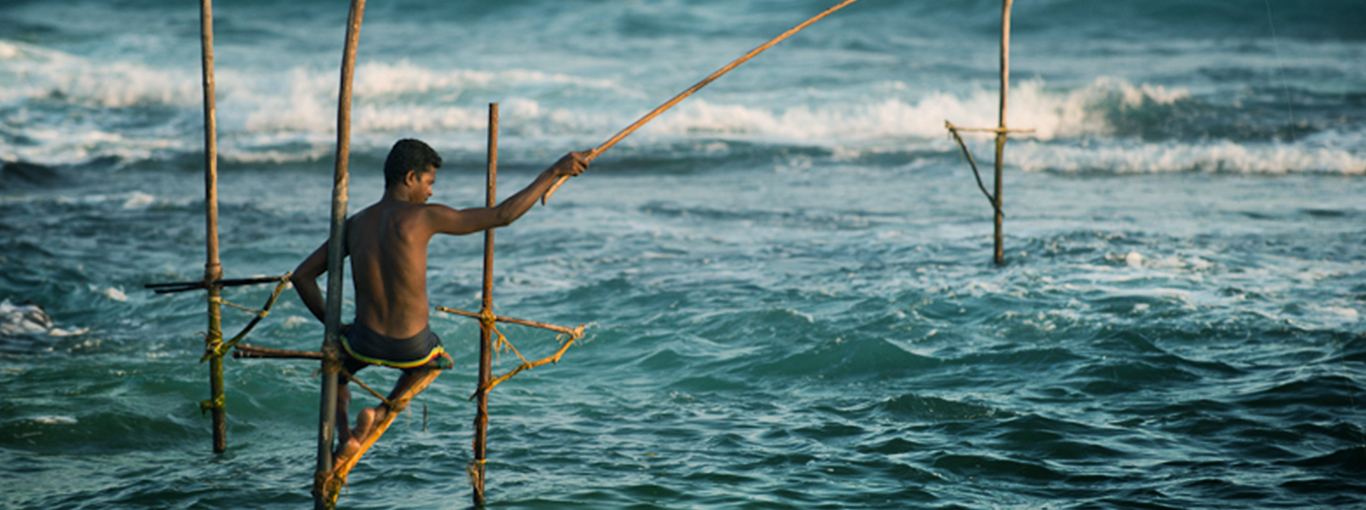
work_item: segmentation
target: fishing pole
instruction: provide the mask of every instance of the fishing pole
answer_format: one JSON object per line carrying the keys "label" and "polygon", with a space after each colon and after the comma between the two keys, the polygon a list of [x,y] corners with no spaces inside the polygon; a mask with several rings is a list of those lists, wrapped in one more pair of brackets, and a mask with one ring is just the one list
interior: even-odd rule
{"label": "fishing pole", "polygon": [[[845,0],[840,3],[794,27],[749,52],[718,70],[649,113],[588,153],[584,158],[585,162],[589,163],[602,153],[630,134],[662,113],[726,73],[783,40],[821,19],[858,0]],[[567,180],[569,176],[562,176],[553,184],[540,199],[543,206],[550,196]]]}

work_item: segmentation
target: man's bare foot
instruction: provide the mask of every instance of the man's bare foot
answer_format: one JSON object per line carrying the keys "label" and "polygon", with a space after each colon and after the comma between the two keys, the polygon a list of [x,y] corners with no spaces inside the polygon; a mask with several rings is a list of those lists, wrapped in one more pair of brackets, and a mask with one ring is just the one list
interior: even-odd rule
{"label": "man's bare foot", "polygon": [[385,407],[382,405],[375,408],[366,408],[361,410],[357,415],[356,426],[352,431],[352,437],[361,442],[365,441],[372,431],[377,423],[382,420],[386,412]]}
{"label": "man's bare foot", "polygon": [[339,464],[343,462],[359,452],[363,444],[374,429],[376,424],[384,418],[387,411],[382,404],[380,407],[362,409],[357,416],[355,428],[351,430],[349,440],[339,445],[334,457],[334,463]]}
{"label": "man's bare foot", "polygon": [[355,455],[360,451],[362,444],[354,435],[346,441],[339,444],[334,454],[333,462],[335,467],[341,464],[351,457]]}

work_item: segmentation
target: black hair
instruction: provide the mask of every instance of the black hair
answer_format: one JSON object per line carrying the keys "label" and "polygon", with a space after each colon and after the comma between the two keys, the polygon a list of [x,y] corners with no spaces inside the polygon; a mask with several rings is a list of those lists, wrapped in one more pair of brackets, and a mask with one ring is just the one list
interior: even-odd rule
{"label": "black hair", "polygon": [[428,167],[439,168],[442,163],[442,158],[430,146],[423,142],[415,139],[402,139],[395,143],[387,157],[384,166],[385,184],[386,188],[403,182],[408,172],[413,171],[420,173],[428,171]]}

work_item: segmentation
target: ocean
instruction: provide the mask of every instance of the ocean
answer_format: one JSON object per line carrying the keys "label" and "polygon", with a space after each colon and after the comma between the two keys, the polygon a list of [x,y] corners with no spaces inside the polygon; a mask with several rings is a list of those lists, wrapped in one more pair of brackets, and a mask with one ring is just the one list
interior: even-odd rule
{"label": "ocean", "polygon": [[[1020,0],[1013,8],[1008,126],[1035,131],[1011,135],[1004,158],[1005,265],[992,263],[992,210],[943,124],[996,126],[1000,3],[862,0],[817,23],[710,85],[604,154],[548,202],[497,233],[494,296],[497,314],[572,326],[586,323],[586,337],[557,363],[522,373],[491,392],[487,503],[502,509],[1023,508],[1091,509],[1366,508],[1366,21],[1366,4],[1356,0],[1156,1]],[[212,454],[202,333],[207,328],[203,293],[153,294],[144,284],[202,278],[205,238],[198,7],[192,1],[9,1],[0,3],[0,494],[2,508],[300,508],[311,504],[319,384],[314,361],[226,360],[227,453]],[[566,151],[589,149],[726,63],[833,4],[834,0],[372,1],[364,14],[355,82],[350,201],[353,213],[381,196],[383,157],[398,138],[422,138],[445,157],[432,200],[459,208],[483,205],[487,103],[500,103],[500,196],[511,195]],[[214,5],[222,259],[226,278],[282,275],[327,238],[345,2],[243,0]],[[457,359],[352,471],[341,508],[468,508],[478,323],[434,311],[431,325]],[[431,304],[478,310],[483,236],[437,237],[430,245]],[[317,350],[324,331],[290,289],[245,342],[270,348]],[[500,329],[530,358],[557,348],[553,333],[506,325]],[[990,187],[993,142],[987,134],[964,135]],[[226,300],[259,307],[271,290],[265,285],[226,289]],[[225,307],[225,334],[238,332],[252,314]],[[368,370],[361,380],[387,389],[395,371]],[[502,354],[495,374],[516,367],[516,355]],[[358,391],[354,408],[376,402]]]}

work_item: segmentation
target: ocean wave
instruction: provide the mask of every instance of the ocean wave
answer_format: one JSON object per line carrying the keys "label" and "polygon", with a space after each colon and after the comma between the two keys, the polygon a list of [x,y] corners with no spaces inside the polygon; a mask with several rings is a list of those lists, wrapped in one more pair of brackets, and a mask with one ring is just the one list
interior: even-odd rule
{"label": "ocean wave", "polygon": [[[1034,130],[1014,136],[1007,153],[1007,164],[1029,171],[1120,173],[1204,172],[1254,174],[1320,173],[1346,175],[1366,175],[1366,155],[1360,149],[1366,133],[1353,123],[1306,120],[1292,127],[1275,102],[1211,98],[1184,88],[1103,76],[1081,86],[1060,87],[1038,78],[1015,81],[1011,89],[1009,126]],[[106,62],[20,42],[0,41],[0,160],[70,166],[104,158],[124,162],[181,158],[201,150],[199,76],[192,62],[163,66],[127,61]],[[995,126],[999,98],[993,86],[962,90],[917,90],[903,82],[885,81],[819,91],[798,88],[692,98],[644,128],[623,145],[673,159],[704,156],[679,140],[705,140],[765,146],[821,148],[849,161],[853,154],[905,150],[953,153],[943,122],[975,127]],[[653,104],[640,87],[623,85],[620,80],[516,68],[496,71],[435,67],[403,61],[362,63],[357,70],[353,125],[353,150],[383,152],[396,137],[417,136],[473,150],[487,126],[486,105],[469,103],[473,97],[502,96],[503,135],[581,146],[605,139],[636,115],[637,104]],[[217,72],[219,152],[224,161],[251,164],[319,161],[333,152],[337,86],[336,73],[302,64],[277,70],[224,67]],[[968,135],[967,140],[985,162],[987,137]]]}
{"label": "ocean wave", "polygon": [[119,108],[147,104],[164,104],[185,107],[195,106],[202,100],[198,74],[188,69],[153,67],[130,61],[102,62],[21,42],[0,40],[0,97],[0,101],[45,99],[103,108]]}
{"label": "ocean wave", "polygon": [[[655,133],[678,135],[709,133],[752,134],[794,139],[933,138],[946,136],[945,120],[961,126],[986,127],[996,125],[999,96],[995,90],[979,89],[964,95],[941,91],[931,91],[914,100],[903,97],[854,101],[847,99],[828,106],[753,106],[717,103],[699,98],[683,106],[672,116],[661,118],[653,129]],[[1192,99],[1189,90],[1148,84],[1133,85],[1122,79],[1102,77],[1087,86],[1072,90],[1053,90],[1041,79],[1019,81],[1012,85],[1009,125],[1035,130],[1019,136],[1044,141],[1088,135],[1109,135],[1120,131],[1111,120],[1115,113],[1154,107],[1166,107]],[[889,89],[905,89],[903,84]]]}
{"label": "ocean wave", "polygon": [[1087,146],[1048,144],[1025,140],[1007,147],[1006,164],[1028,172],[1039,171],[1075,173],[1130,174],[1183,172],[1280,175],[1296,173],[1311,173],[1353,175],[1366,175],[1366,155],[1350,149],[1305,141],[1299,144],[1278,143],[1242,144],[1226,141],[1203,143],[1170,142],[1157,144],[1096,144]]}

